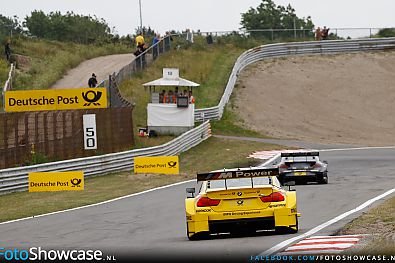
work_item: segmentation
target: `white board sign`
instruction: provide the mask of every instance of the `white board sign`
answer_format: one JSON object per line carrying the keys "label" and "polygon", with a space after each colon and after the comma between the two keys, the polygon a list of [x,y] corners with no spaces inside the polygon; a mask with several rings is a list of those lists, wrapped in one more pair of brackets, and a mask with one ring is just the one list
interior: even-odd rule
{"label": "white board sign", "polygon": [[87,114],[83,115],[83,122],[84,142],[84,149],[87,150],[92,150],[97,149],[97,142],[96,123],[96,115],[94,114]]}
{"label": "white board sign", "polygon": [[163,78],[169,80],[178,80],[179,78],[179,69],[177,68],[163,68]]}

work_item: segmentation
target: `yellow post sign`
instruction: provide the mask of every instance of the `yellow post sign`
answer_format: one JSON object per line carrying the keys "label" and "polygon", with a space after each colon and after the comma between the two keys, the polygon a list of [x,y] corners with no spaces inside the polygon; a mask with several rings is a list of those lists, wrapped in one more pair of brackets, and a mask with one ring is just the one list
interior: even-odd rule
{"label": "yellow post sign", "polygon": [[5,91],[5,112],[11,112],[35,111],[60,110],[87,109],[103,108],[107,108],[107,92],[106,88],[79,88],[75,89],[32,90],[16,91]]}
{"label": "yellow post sign", "polygon": [[83,171],[74,171],[70,172],[39,172],[29,173],[29,192],[41,192],[64,191],[80,191],[84,190],[84,175]]}
{"label": "yellow post sign", "polygon": [[144,173],[165,174],[179,174],[179,160],[178,156],[160,156],[156,157],[134,157],[134,173]]}

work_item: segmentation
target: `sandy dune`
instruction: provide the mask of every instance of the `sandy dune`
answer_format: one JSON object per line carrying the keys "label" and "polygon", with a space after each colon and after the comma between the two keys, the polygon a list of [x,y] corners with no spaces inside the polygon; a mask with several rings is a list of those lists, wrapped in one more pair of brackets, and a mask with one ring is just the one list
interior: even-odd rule
{"label": "sandy dune", "polygon": [[109,75],[120,70],[124,66],[130,63],[134,58],[134,54],[118,54],[114,55],[104,56],[88,60],[83,62],[75,68],[68,71],[64,77],[55,83],[52,88],[58,89],[65,88],[69,88],[88,87],[88,81],[92,74],[95,73],[97,77],[99,83],[103,80],[108,78]]}
{"label": "sandy dune", "polygon": [[239,85],[235,93],[235,108],[248,127],[278,138],[293,138],[315,142],[355,144],[360,145],[395,145],[395,52],[358,53],[341,55],[309,56],[289,57],[290,58],[263,61],[251,66],[242,72],[239,81]]}

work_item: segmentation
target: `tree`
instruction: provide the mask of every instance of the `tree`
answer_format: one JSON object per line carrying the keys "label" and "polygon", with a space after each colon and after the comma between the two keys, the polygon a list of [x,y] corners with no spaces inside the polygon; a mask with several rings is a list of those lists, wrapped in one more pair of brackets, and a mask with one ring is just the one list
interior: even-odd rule
{"label": "tree", "polygon": [[394,37],[395,35],[395,28],[382,28],[384,29],[380,29],[377,35],[381,37]]}
{"label": "tree", "polygon": [[48,37],[48,36],[50,29],[50,23],[49,18],[44,12],[40,10],[40,11],[35,10],[31,13],[31,17],[27,16],[25,19],[24,26],[27,27],[31,35],[42,38]]}
{"label": "tree", "polygon": [[26,16],[24,24],[28,29],[31,35],[52,40],[65,41],[70,41],[80,43],[110,43],[113,36],[107,22],[103,19],[99,19],[95,16],[84,16],[75,14],[72,12],[68,12],[64,15],[59,12],[53,12],[46,14],[42,11],[35,10],[31,14],[31,16]]}
{"label": "tree", "polygon": [[[247,30],[272,29],[305,29],[311,31],[313,30],[314,26],[310,16],[306,18],[300,18],[295,14],[295,10],[290,4],[286,7],[278,5],[278,6],[271,0],[262,0],[262,1],[257,8],[250,8],[246,13],[242,13],[242,17],[241,21],[242,29]],[[263,34],[258,32],[253,32],[250,34],[257,36]]]}
{"label": "tree", "polygon": [[17,16],[12,17],[14,18],[6,17],[0,14],[0,38],[4,38],[5,36],[9,36],[19,34],[23,31],[21,26],[18,20]]}

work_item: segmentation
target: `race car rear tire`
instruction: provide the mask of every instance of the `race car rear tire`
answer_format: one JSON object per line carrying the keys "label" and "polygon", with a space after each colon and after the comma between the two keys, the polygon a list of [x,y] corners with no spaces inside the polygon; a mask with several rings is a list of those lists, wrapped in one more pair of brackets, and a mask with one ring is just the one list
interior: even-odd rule
{"label": "race car rear tire", "polygon": [[285,227],[283,226],[279,227],[275,227],[275,232],[279,234],[293,234],[298,232],[298,219],[297,215],[295,215],[296,223],[296,229],[289,227]]}
{"label": "race car rear tire", "polygon": [[188,235],[188,239],[191,241],[193,241],[207,239],[209,238],[210,232],[198,232],[191,236]]}
{"label": "race car rear tire", "polygon": [[322,178],[317,182],[320,184],[328,184],[328,177],[326,173],[324,174],[323,174]]}
{"label": "race car rear tire", "polygon": [[282,187],[286,181],[285,180],[284,176],[279,176],[278,179],[281,185]]}

